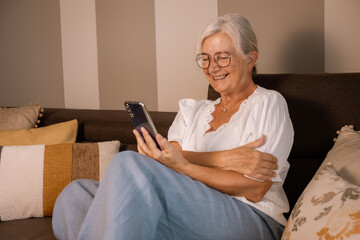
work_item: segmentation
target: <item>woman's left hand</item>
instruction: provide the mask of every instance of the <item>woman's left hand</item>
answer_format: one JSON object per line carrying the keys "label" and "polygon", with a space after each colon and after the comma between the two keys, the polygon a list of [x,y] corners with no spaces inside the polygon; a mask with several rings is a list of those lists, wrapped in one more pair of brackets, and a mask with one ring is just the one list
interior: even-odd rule
{"label": "woman's left hand", "polygon": [[145,128],[141,128],[142,135],[144,136],[144,140],[139,132],[134,128],[133,132],[137,140],[138,152],[142,154],[146,155],[156,160],[180,173],[184,173],[184,169],[191,163],[184,158],[181,152],[177,149],[170,143],[169,143],[167,139],[163,137],[159,134],[156,135],[156,139],[161,148],[161,150],[158,148],[155,142]]}

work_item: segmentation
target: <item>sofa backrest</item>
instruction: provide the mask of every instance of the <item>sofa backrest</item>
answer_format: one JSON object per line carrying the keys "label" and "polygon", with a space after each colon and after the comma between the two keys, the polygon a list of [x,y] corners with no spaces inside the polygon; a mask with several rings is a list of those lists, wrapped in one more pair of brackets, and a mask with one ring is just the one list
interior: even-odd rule
{"label": "sofa backrest", "polygon": [[[96,142],[114,140],[119,140],[121,144],[120,146],[120,150],[137,150],[136,144],[136,140],[132,131],[133,127],[128,113],[124,110],[101,110],[79,109],[47,108],[46,108],[40,123],[39,127],[47,126],[53,124],[74,119],[78,119],[78,132],[76,142]],[[175,117],[176,113],[174,112],[159,112],[155,111],[150,113],[158,132],[164,136],[167,136],[167,131]]]}

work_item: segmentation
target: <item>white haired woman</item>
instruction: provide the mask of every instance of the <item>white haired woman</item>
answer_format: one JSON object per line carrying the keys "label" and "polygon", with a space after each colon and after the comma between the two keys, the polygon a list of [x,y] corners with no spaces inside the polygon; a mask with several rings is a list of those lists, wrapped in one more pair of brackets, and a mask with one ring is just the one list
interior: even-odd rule
{"label": "white haired woman", "polygon": [[77,180],[68,185],[57,199],[53,215],[53,227],[55,236],[59,239],[223,239],[280,239],[286,220],[282,214],[289,210],[288,202],[282,186],[289,168],[287,160],[293,141],[293,129],[285,100],[279,93],[262,88],[254,83],[252,77],[258,54],[256,38],[248,20],[239,14],[229,14],[217,18],[206,27],[199,38],[198,54],[195,59],[211,85],[221,96],[217,101],[184,99],[179,102],[180,109],[169,131],[167,139],[158,134],[156,138],[161,148],[159,150],[146,130],[142,129],[144,138],[134,129],[139,153],[131,152],[121,152],[114,157],[108,167],[101,183],[88,180]]}

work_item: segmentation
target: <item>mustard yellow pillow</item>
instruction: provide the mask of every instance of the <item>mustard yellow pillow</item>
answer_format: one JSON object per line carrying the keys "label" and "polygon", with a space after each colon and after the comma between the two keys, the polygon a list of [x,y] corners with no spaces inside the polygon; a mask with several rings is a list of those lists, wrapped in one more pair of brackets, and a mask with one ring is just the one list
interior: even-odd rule
{"label": "mustard yellow pillow", "polygon": [[0,131],[0,146],[21,145],[28,145],[45,144],[49,145],[51,144],[70,143],[74,143],[77,137],[78,123],[76,119],[69,121],[51,125],[50,126],[31,129],[12,130],[4,131]]}

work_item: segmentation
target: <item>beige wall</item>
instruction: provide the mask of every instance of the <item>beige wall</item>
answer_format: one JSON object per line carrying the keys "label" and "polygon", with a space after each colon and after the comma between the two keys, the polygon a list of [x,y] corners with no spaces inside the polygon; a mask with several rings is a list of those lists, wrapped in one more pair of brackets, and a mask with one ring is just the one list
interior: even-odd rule
{"label": "beige wall", "polygon": [[201,70],[195,63],[196,49],[196,43],[200,30],[213,18],[217,16],[217,0],[179,0],[175,1],[161,0],[155,0],[156,24],[156,43],[157,65],[158,101],[158,106],[161,111],[178,111],[178,101],[183,98],[206,99],[207,93],[208,83]]}
{"label": "beige wall", "polygon": [[[250,19],[258,37],[260,52],[258,67],[259,73],[310,72],[360,72],[358,57],[360,52],[360,31],[357,25],[360,19],[358,12],[359,0],[256,0],[252,1],[238,0],[138,0],[134,1],[118,0],[81,0],[77,1],[65,0],[0,0],[0,105],[15,106],[25,105],[30,102],[38,101],[45,107],[97,108],[106,109],[123,109],[123,101],[128,99],[144,101],[150,110],[177,111],[179,99],[188,97],[198,99],[206,98],[207,83],[194,61],[196,40],[199,32],[208,21],[215,16],[230,12],[241,12]],[[64,4],[71,4],[64,8]]]}
{"label": "beige wall", "polygon": [[277,73],[298,72],[303,73],[320,72],[324,71],[324,0],[274,0],[270,1],[266,0],[256,0],[252,1],[244,0],[218,0],[218,11],[219,15],[232,12],[237,12],[242,14],[249,19],[257,36],[260,55],[257,68],[259,73]]}
{"label": "beige wall", "polygon": [[59,0],[34,0],[30,1],[18,0],[0,0],[0,105],[7,106],[21,106],[31,102],[37,101],[43,105],[54,107],[64,107],[64,91],[62,71],[61,41]]}
{"label": "beige wall", "polygon": [[360,72],[360,28],[360,0],[325,0],[325,72]]}
{"label": "beige wall", "polygon": [[65,105],[66,108],[76,108],[99,109],[99,89],[98,66],[96,28],[95,5],[95,0],[60,0],[61,26],[62,53],[63,61],[63,74]]}
{"label": "beige wall", "polygon": [[145,102],[149,110],[157,110],[157,81],[156,76],[155,21],[154,1],[144,0],[129,1],[109,0],[96,0],[97,33],[98,43],[99,74],[100,94],[100,105],[102,109],[123,109],[123,102],[126,100],[139,100]]}

